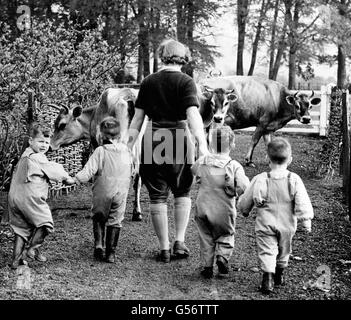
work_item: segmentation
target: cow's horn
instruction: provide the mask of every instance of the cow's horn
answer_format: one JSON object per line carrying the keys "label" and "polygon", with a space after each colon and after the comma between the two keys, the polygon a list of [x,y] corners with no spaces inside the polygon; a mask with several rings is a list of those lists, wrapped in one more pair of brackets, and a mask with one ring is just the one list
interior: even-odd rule
{"label": "cow's horn", "polygon": [[68,114],[69,112],[69,108],[65,105],[63,103],[59,102],[59,105],[64,109],[60,109],[66,111],[63,113]]}
{"label": "cow's horn", "polygon": [[48,107],[50,107],[54,108],[58,110],[61,110],[62,108],[55,104],[47,104]]}
{"label": "cow's horn", "polygon": [[234,89],[230,89],[232,90],[226,90],[226,94],[229,94],[234,92]]}
{"label": "cow's horn", "polygon": [[204,89],[207,91],[212,93],[212,92],[215,90],[207,86],[204,86]]}
{"label": "cow's horn", "polygon": [[[222,76],[222,72],[219,70],[211,70],[210,72],[210,76],[213,77],[213,76],[218,77]],[[217,71],[215,74],[214,71]]]}
{"label": "cow's horn", "polygon": [[314,95],[314,90],[312,90],[312,93],[310,97],[309,96],[310,100]]}
{"label": "cow's horn", "polygon": [[294,98],[296,98],[299,92],[298,90],[294,95]]}

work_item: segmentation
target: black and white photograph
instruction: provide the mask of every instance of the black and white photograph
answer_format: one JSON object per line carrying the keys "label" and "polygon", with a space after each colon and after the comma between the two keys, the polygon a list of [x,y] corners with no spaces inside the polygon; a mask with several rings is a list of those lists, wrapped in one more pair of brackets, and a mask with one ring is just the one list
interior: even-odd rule
{"label": "black and white photograph", "polygon": [[0,303],[18,301],[109,301],[123,319],[223,318],[240,304],[251,314],[262,303],[349,301],[351,297],[350,152],[351,106],[351,0],[0,0]]}

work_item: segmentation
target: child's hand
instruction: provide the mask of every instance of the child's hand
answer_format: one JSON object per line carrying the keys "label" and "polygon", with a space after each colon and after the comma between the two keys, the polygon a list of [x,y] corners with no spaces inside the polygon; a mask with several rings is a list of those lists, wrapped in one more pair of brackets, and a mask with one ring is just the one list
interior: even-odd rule
{"label": "child's hand", "polygon": [[76,183],[75,179],[71,178],[73,177],[69,177],[63,182],[68,185],[72,185]]}
{"label": "child's hand", "polygon": [[297,231],[305,234],[311,233],[311,220],[303,220],[305,221],[301,221],[301,223]]}

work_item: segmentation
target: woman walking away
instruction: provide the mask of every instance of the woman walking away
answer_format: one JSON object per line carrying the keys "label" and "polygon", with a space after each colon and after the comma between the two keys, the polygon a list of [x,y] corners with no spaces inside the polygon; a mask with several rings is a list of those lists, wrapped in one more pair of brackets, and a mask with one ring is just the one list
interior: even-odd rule
{"label": "woman walking away", "polygon": [[192,78],[181,72],[181,67],[189,61],[189,50],[182,44],[174,40],[166,40],[159,46],[159,55],[163,64],[161,70],[145,78],[141,84],[135,107],[135,114],[132,120],[129,133],[130,137],[128,144],[132,149],[146,114],[150,120],[144,135],[142,146],[140,172],[141,177],[148,190],[150,201],[150,211],[155,232],[158,238],[160,251],[159,260],[166,263],[170,261],[171,253],[168,232],[167,201],[170,191],[174,194],[175,240],[173,247],[173,254],[175,258],[188,258],[189,250],[185,243],[185,234],[189,219],[191,207],[191,200],[189,194],[193,181],[191,166],[194,160],[194,144],[191,140],[189,126],[198,143],[200,155],[208,153],[205,136],[203,130],[203,123],[198,109],[199,105],[196,86]]}
{"label": "woman walking away", "polygon": [[103,141],[103,145],[98,147],[91,156],[84,167],[75,177],[76,183],[85,183],[95,176],[93,188],[93,206],[92,210],[93,216],[94,254],[95,259],[104,261],[103,246],[106,225],[106,244],[105,261],[111,263],[115,262],[115,253],[125,212],[127,199],[131,176],[132,157],[126,144],[120,141],[120,123],[113,117],[107,117],[100,123],[100,129]]}

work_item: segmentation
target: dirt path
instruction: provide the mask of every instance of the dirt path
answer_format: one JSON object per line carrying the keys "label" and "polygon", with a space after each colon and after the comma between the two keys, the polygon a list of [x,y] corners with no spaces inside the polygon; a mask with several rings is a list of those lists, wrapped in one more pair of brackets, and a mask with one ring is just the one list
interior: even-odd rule
{"label": "dirt path", "polygon": [[[142,204],[145,220],[139,223],[131,221],[132,197],[131,193],[126,217],[118,248],[118,257],[116,263],[112,265],[93,261],[92,255],[92,222],[88,215],[91,202],[91,192],[88,185],[67,196],[51,201],[51,207],[60,209],[54,211],[55,233],[50,237],[43,250],[50,260],[46,264],[32,263],[29,268],[25,267],[13,272],[7,265],[11,257],[12,233],[7,226],[0,226],[0,299],[97,299],[136,300],[151,299],[164,300],[168,299],[205,300],[294,299],[351,299],[351,227],[346,217],[345,207],[340,204],[341,190],[341,183],[339,179],[326,183],[313,176],[313,169],[321,141],[312,138],[290,137],[294,154],[293,164],[290,169],[302,177],[309,192],[315,211],[312,235],[298,235],[294,238],[292,259],[289,266],[286,285],[275,292],[269,297],[262,296],[257,290],[260,280],[254,234],[254,215],[248,218],[238,217],[236,230],[235,249],[231,262],[231,270],[229,278],[205,280],[199,276],[199,244],[196,227],[193,218],[193,210],[187,234],[187,243],[191,250],[190,259],[181,261],[173,261],[169,264],[158,263],[155,259],[158,250],[156,237],[153,231],[149,214],[147,193],[143,187]],[[251,178],[257,173],[267,169],[262,142],[255,151],[256,168],[245,168],[247,175]],[[246,135],[238,135],[236,154],[243,155],[250,138]],[[170,239],[174,241],[173,218],[170,213]],[[196,199],[197,185],[192,192],[192,198]]]}

